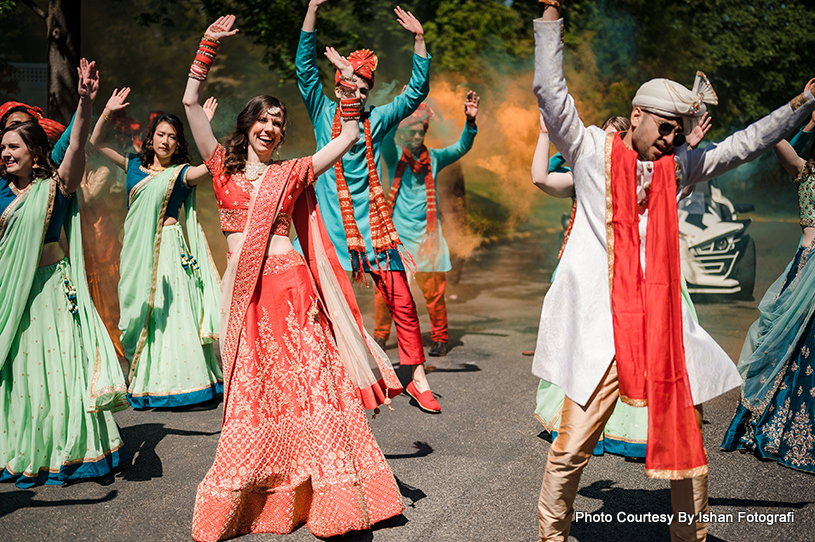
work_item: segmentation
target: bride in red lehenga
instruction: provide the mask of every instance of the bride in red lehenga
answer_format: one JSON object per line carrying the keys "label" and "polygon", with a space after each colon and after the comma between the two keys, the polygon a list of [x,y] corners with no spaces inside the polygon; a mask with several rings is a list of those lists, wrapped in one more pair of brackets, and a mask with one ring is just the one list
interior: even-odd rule
{"label": "bride in red lehenga", "polygon": [[[224,16],[210,26],[199,47],[184,98],[189,124],[200,152],[210,170],[231,257],[222,284],[221,348],[224,367],[224,422],[214,464],[198,488],[193,523],[193,538],[198,541],[216,541],[247,533],[290,533],[304,522],[315,536],[326,537],[369,528],[374,523],[399,514],[404,508],[396,482],[370,430],[365,411],[386,403],[402,389],[386,356],[365,331],[349,282],[341,267],[320,218],[313,187],[314,180],[342,156],[359,138],[359,98],[351,94],[342,100],[344,125],[341,135],[310,157],[274,162],[271,155],[285,138],[287,123],[285,105],[270,96],[258,96],[249,101],[237,118],[236,130],[224,147],[217,142],[200,104],[203,84],[221,39],[233,35],[234,16]],[[353,74],[348,62],[329,47],[325,55],[350,78]],[[293,249],[288,234],[293,220],[305,257]]]}

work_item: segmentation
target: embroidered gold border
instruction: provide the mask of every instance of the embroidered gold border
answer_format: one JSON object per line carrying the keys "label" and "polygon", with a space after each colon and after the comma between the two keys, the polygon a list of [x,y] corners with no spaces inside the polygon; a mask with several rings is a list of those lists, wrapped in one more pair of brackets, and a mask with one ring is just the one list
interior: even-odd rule
{"label": "embroidered gold border", "polygon": [[44,240],[46,236],[48,227],[50,224],[56,195],[57,185],[59,182],[58,178],[55,174],[50,180],[47,208],[42,235],[39,245],[40,252],[42,251]]}
{"label": "embroidered gold border", "polygon": [[13,212],[13,211],[23,200],[28,191],[18,194],[13,201],[8,205],[0,217],[0,240],[4,234],[8,220]]}
{"label": "embroidered gold border", "polygon": [[132,188],[128,197],[128,208],[132,205],[134,199],[139,191],[140,191],[152,180],[156,178],[157,174],[148,174],[145,178],[140,181]]}
{"label": "embroidered gold border", "polygon": [[[93,458],[83,458],[70,461],[63,461],[60,468],[41,467],[36,473],[25,469],[22,474],[23,475],[29,478],[35,477],[39,472],[46,471],[53,474],[59,473],[62,467],[80,463],[97,462],[117,451],[123,447],[125,443],[121,442],[119,444],[109,450],[98,456]],[[8,466],[4,467],[14,476],[21,474],[12,470]]]}
{"label": "embroidered gold border", "polygon": [[215,379],[208,384],[198,387],[186,390],[182,390],[174,391],[166,393],[156,393],[148,392],[137,394],[131,394],[132,397],[146,397],[150,396],[155,397],[164,397],[180,395],[196,392],[211,388],[213,384],[214,385],[223,382],[217,379]]}
{"label": "embroidered gold border", "polygon": [[[147,308],[145,315],[144,322],[130,365],[130,370],[128,374],[128,380],[132,382],[148,334],[149,322],[151,317],[155,299],[157,272],[161,240],[165,213],[176,179],[183,169],[183,165],[179,165],[170,177],[166,191],[158,215],[153,255],[151,286],[150,293],[148,297]],[[134,187],[131,194],[135,195],[137,188],[150,178],[143,180]]]}
{"label": "embroidered gold border", "polygon": [[611,158],[614,134],[607,134],[605,144],[605,179],[606,201],[606,226],[607,242],[609,293],[611,294],[613,287],[614,261],[614,247],[613,212],[611,178]]}
{"label": "embroidered gold border", "polygon": [[625,404],[630,406],[639,408],[643,407],[647,407],[647,399],[633,399],[624,395],[620,395],[620,400]]}
{"label": "embroidered gold border", "polygon": [[690,469],[680,470],[669,470],[645,469],[645,473],[648,478],[674,480],[679,480],[697,477],[708,474],[708,465],[704,465]]}
{"label": "embroidered gold border", "polygon": [[55,175],[57,179],[57,184],[59,189],[63,196],[66,200],[70,200],[74,196],[75,192],[73,193],[68,193],[63,185],[62,179],[56,174]]}
{"label": "embroidered gold border", "polygon": [[795,111],[807,103],[807,96],[803,93],[794,98],[789,102],[790,108],[791,106],[792,111]]}

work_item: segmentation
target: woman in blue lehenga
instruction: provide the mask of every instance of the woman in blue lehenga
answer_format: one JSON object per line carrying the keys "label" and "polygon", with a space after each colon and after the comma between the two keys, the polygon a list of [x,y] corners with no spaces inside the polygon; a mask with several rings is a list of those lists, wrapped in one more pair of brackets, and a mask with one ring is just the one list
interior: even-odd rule
{"label": "woman in blue lehenga", "polygon": [[737,409],[721,447],[728,452],[739,448],[749,450],[764,458],[774,459],[786,466],[809,472],[815,472],[815,353],[815,331],[813,315],[815,311],[815,258],[812,253],[815,248],[815,146],[805,162],[787,141],[782,141],[775,148],[779,160],[798,186],[800,221],[803,231],[800,247],[784,272],[770,287],[759,305],[760,317],[750,328],[739,359],[738,368],[744,380]]}

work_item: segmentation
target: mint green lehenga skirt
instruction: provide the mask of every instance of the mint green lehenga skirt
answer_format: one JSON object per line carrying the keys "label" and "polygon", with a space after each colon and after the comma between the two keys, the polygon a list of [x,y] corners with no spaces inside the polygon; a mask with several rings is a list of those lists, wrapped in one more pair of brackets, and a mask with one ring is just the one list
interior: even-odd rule
{"label": "mint green lehenga skirt", "polygon": [[72,314],[72,305],[66,290],[66,280],[72,283],[72,274],[69,260],[65,259],[53,265],[37,269],[25,310],[8,356],[0,372],[0,403],[3,407],[0,417],[0,481],[13,481],[21,488],[42,484],[54,485],[73,480],[103,476],[129,458],[111,411],[87,413],[87,384],[83,362],[81,331],[78,317]]}
{"label": "mint green lehenga skirt", "polygon": [[[155,407],[181,407],[206,402],[223,393],[223,376],[214,351],[212,339],[201,337],[201,316],[204,312],[200,268],[207,263],[188,263],[186,259],[190,253],[180,224],[164,225],[159,249],[154,302],[147,326],[147,334],[140,358],[132,372],[127,397],[132,407],[139,409]],[[217,315],[217,309],[207,308]]]}

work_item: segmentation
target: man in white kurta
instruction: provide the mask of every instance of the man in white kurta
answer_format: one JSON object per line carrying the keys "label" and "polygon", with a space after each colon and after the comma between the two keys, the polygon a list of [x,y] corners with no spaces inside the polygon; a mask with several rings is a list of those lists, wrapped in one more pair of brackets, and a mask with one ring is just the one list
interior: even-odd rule
{"label": "man in white kurta", "polygon": [[[539,501],[540,540],[567,540],[580,476],[614,406],[618,392],[609,280],[609,261],[606,235],[606,175],[609,158],[606,154],[606,133],[597,126],[585,127],[579,117],[563,75],[562,21],[559,6],[546,5],[543,18],[535,21],[536,57],[534,89],[553,143],[573,167],[577,209],[571,236],[558,267],[558,280],[553,283],[544,300],[532,372],[538,377],[560,386],[566,395],[558,438],[550,448]],[[675,156],[678,189],[713,178],[759,156],[802,122],[815,107],[815,101],[808,87],[805,93],[745,129],[703,149],[689,150],[684,146],[673,147],[673,139],[684,130],[686,134],[705,109],[701,101],[685,100],[690,91],[674,82],[661,79],[644,84],[633,101],[632,130],[622,135],[624,143],[638,153],[637,172],[638,199],[646,210],[640,215],[641,263],[647,274],[644,249],[647,219],[647,198],[653,161],[669,153]],[[686,307],[681,307],[685,361],[694,405],[698,405],[740,385],[741,381],[732,361],[715,341],[693,321]],[[707,474],[690,479],[671,481],[673,514],[682,511],[692,515],[707,511]],[[706,524],[699,522],[680,526],[675,520],[671,527],[672,540],[705,540]],[[667,122],[676,130],[663,136],[658,127]]]}

